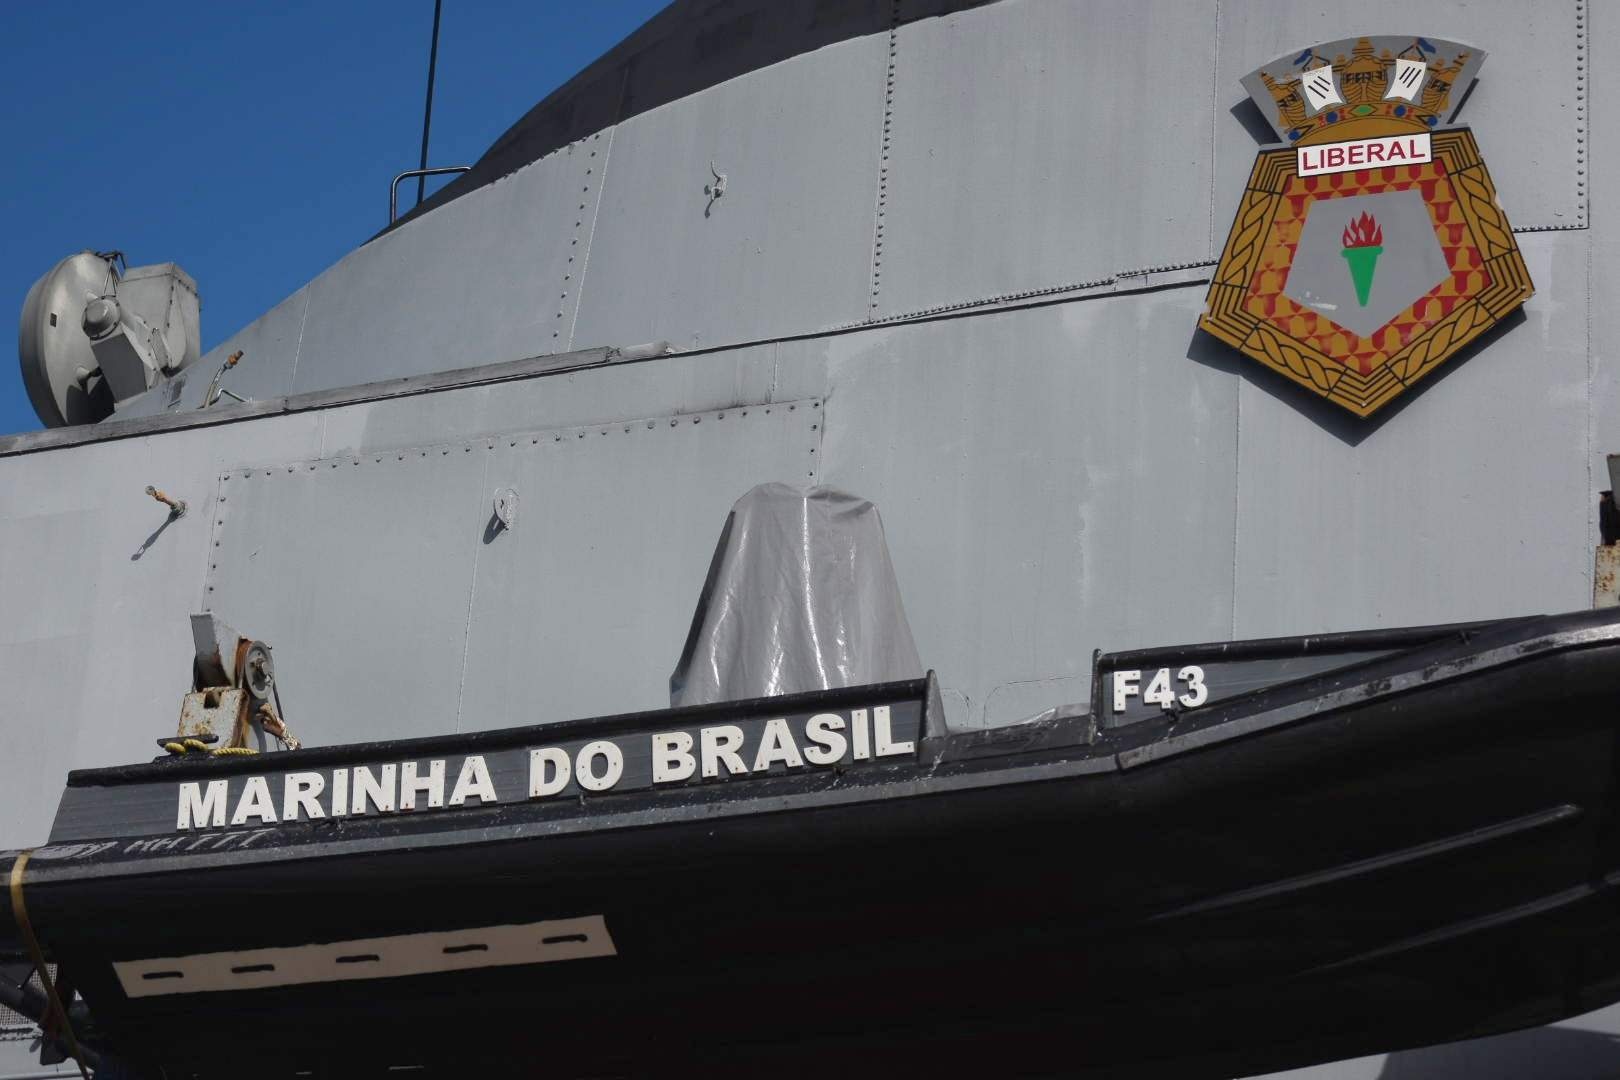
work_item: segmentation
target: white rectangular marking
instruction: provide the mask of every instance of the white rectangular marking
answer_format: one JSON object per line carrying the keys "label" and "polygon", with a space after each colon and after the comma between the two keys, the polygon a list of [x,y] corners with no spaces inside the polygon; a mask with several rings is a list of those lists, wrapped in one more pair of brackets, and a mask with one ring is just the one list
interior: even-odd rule
{"label": "white rectangular marking", "polygon": [[1426,163],[1432,160],[1431,137],[1426,131],[1410,134],[1297,147],[1296,158],[1298,175],[1304,177],[1391,166]]}
{"label": "white rectangular marking", "polygon": [[342,942],[114,962],[113,966],[126,994],[132,998],[203,992],[220,992],[328,982],[401,977],[490,967],[523,965],[618,955],[601,915],[523,924],[352,940]]}

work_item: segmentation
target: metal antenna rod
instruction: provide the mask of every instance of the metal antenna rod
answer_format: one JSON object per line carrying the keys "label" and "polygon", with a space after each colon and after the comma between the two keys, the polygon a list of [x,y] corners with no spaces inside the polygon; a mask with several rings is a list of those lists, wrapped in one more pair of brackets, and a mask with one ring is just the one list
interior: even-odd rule
{"label": "metal antenna rod", "polygon": [[[433,24],[424,118],[424,123],[419,168],[426,171],[428,164],[429,140],[436,68],[436,61],[439,36],[442,0],[435,0]],[[423,202],[426,176],[418,176],[417,206]]]}

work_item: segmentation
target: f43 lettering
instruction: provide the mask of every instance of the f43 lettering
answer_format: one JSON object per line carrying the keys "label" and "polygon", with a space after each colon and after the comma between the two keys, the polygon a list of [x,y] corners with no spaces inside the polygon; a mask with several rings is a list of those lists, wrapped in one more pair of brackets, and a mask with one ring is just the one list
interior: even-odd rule
{"label": "f43 lettering", "polygon": [[1130,697],[1139,696],[1144,703],[1169,711],[1178,700],[1183,707],[1193,708],[1204,704],[1208,699],[1208,689],[1204,681],[1204,671],[1200,666],[1190,665],[1177,669],[1173,681],[1170,667],[1148,672],[1137,670],[1121,670],[1112,673],[1113,713],[1125,712]]}

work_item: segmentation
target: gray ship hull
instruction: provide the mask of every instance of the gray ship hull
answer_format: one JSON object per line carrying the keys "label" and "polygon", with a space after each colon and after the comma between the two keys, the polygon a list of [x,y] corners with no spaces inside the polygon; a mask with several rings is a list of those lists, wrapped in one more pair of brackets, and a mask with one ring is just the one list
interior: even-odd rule
{"label": "gray ship hull", "polygon": [[[1092,650],[1491,619],[1591,605],[1605,454],[1620,450],[1620,389],[1611,366],[1620,336],[1620,227],[1599,211],[1616,193],[1616,149],[1588,121],[1616,92],[1591,74],[1616,25],[1610,5],[1484,3],[1425,11],[1436,32],[1490,49],[1493,75],[1476,84],[1465,110],[1538,291],[1517,317],[1368,422],[1341,413],[1196,331],[1210,279],[1264,132],[1236,82],[1245,71],[1302,42],[1407,25],[1407,6],[1278,3],[903,3],[675,6],[532,115],[432,206],[364,244],[187,370],[93,426],[0,437],[0,823],[0,849],[43,842],[68,771],[143,761],[175,719],[192,655],[186,616],[208,610],[274,645],[289,723],[312,746],[457,733],[661,708],[717,532],[732,501],[758,482],[837,484],[881,506],[905,606],[953,730],[991,729],[1093,698]],[[1489,1075],[1525,1047],[1574,1077],[1613,1066],[1611,1011],[1496,1042],[1326,1067],[1318,1076]],[[0,1077],[37,1073],[24,1026],[0,1045]],[[226,354],[246,353],[224,384],[251,402],[198,408]],[[491,533],[492,495],[511,488],[523,499],[517,528]],[[189,502],[176,521],[144,493],[150,484]]]}

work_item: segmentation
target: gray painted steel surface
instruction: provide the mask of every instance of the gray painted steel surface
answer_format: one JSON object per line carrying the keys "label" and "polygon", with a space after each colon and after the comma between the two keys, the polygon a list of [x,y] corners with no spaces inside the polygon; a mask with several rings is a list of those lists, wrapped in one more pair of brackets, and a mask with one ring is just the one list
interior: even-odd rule
{"label": "gray painted steel surface", "polygon": [[[835,44],[770,68],[770,78],[745,77],[625,121],[610,133],[602,204],[584,244],[588,257],[574,342],[629,344],[662,338],[681,348],[781,337],[862,320],[867,310],[866,276],[873,245],[873,194],[878,185],[877,138],[882,126],[887,45],[880,36]],[[714,183],[710,163],[728,178],[724,195],[709,206],[703,186]]]}
{"label": "gray painted steel surface", "polygon": [[[1441,372],[1439,380],[1378,425],[1340,423],[1318,412],[1279,406],[1288,395],[1243,368],[1235,417],[1239,448],[1234,475],[1237,541],[1234,594],[1239,602],[1233,637],[1269,636],[1330,618],[1341,629],[1423,623],[1442,610],[1446,619],[1462,620],[1589,607],[1597,492],[1607,486],[1599,449],[1589,447],[1588,414],[1611,407],[1620,386],[1591,382],[1586,347],[1584,246],[1558,234],[1530,234],[1518,238],[1543,302],[1526,304],[1524,322],[1497,335],[1485,349]],[[1201,341],[1198,355],[1215,363],[1218,350]]]}
{"label": "gray painted steel surface", "polygon": [[[175,405],[161,385],[119,415],[189,418],[226,353],[247,352],[224,385],[257,400],[589,347],[665,339],[686,353],[372,400],[210,409],[215,425],[143,432],[114,420],[103,440],[45,434],[0,442],[0,848],[43,840],[67,769],[141,760],[176,719],[192,656],[186,616],[206,606],[274,646],[290,725],[312,743],[493,726],[659,705],[727,507],[756,481],[833,483],[878,504],[923,664],[938,670],[952,724],[998,724],[1088,697],[1091,650],[1450,621],[1579,608],[1589,604],[1604,454],[1620,447],[1620,225],[1620,151],[1609,136],[1620,95],[1584,49],[1620,43],[1620,6],[1607,2],[1328,5],[1257,0],[1135,5],[1009,0],[838,41],[628,117],[368,242],[191,368]],[[1212,260],[1265,131],[1237,79],[1288,48],[1350,34],[1412,28],[1479,44],[1492,54],[1459,119],[1473,126],[1538,288],[1519,319],[1370,423],[1341,415],[1194,331],[1208,273],[1195,265],[1140,278],[1131,271]],[[1318,1075],[1476,1075],[1518,1051],[1450,1049],[1334,1068]],[[495,489],[520,492],[517,529],[484,542]],[[148,483],[189,501],[192,512],[168,525]],[[1612,1035],[1560,1041],[1582,1063]],[[2,1044],[0,1077],[36,1069]],[[729,181],[705,216],[710,161]],[[1617,1030],[1614,1009],[1571,1025]]]}
{"label": "gray painted steel surface", "polygon": [[[550,157],[437,215],[426,215],[410,226],[410,241],[364,245],[311,285],[310,304],[290,393],[368,381],[383,375],[401,375],[566,350],[576,293],[566,275],[577,280],[586,242],[573,244],[592,213],[609,136],[601,135]],[[377,365],[377,356],[396,357],[385,369]]]}
{"label": "gray painted steel surface", "polygon": [[[1104,279],[1116,272],[1211,260],[1217,251],[1210,218],[1212,160],[1209,98],[1213,75],[1213,4],[1202,23],[1182,0],[1110,0],[1100,3],[1035,3],[1020,0],[907,24],[894,34],[892,101],[886,119],[884,189],[879,192],[881,250],[874,260],[873,315],[884,318],[960,302]],[[1076,45],[1096,41],[1078,60]]]}
{"label": "gray painted steel surface", "polygon": [[1088,696],[1091,650],[1163,643],[1223,638],[1231,632],[1233,405],[1237,387],[1229,374],[1185,360],[1186,320],[1196,318],[1202,295],[1185,289],[900,327],[828,340],[829,391],[825,481],[871,498],[882,512],[902,592],[924,663],[941,672],[948,716],[957,724],[1009,721]]}
{"label": "gray painted steel surface", "polygon": [[[1261,140],[1273,137],[1237,79],[1293,45],[1407,21],[1407,7],[1389,0],[1349,8],[1245,2],[1145,5],[1006,0],[937,18],[908,18],[889,33],[840,41],[645,112],[588,136],[362,246],[260,321],[219,346],[198,369],[210,372],[238,346],[249,354],[225,384],[246,396],[265,397],[576,348],[666,339],[679,348],[727,346],[1100,283],[1119,275],[1213,260]],[[1584,0],[1526,6],[1495,0],[1443,12],[1448,34],[1487,43],[1492,55],[1458,119],[1473,125],[1504,203],[1519,230],[1584,228],[1588,195]],[[159,391],[120,413],[129,416],[196,407],[205,388],[194,373],[173,407]],[[709,204],[710,163],[728,176],[726,196]],[[1078,63],[1074,42],[1097,42]]]}
{"label": "gray painted steel surface", "polygon": [[[218,485],[205,607],[274,645],[283,704],[293,729],[309,745],[509,726],[668,706],[667,682],[733,491],[783,477],[814,477],[821,403],[808,400],[673,416],[631,417],[612,424],[506,432],[501,436],[230,471]],[[494,528],[493,494],[507,487],[518,493],[522,510],[514,529]]]}

